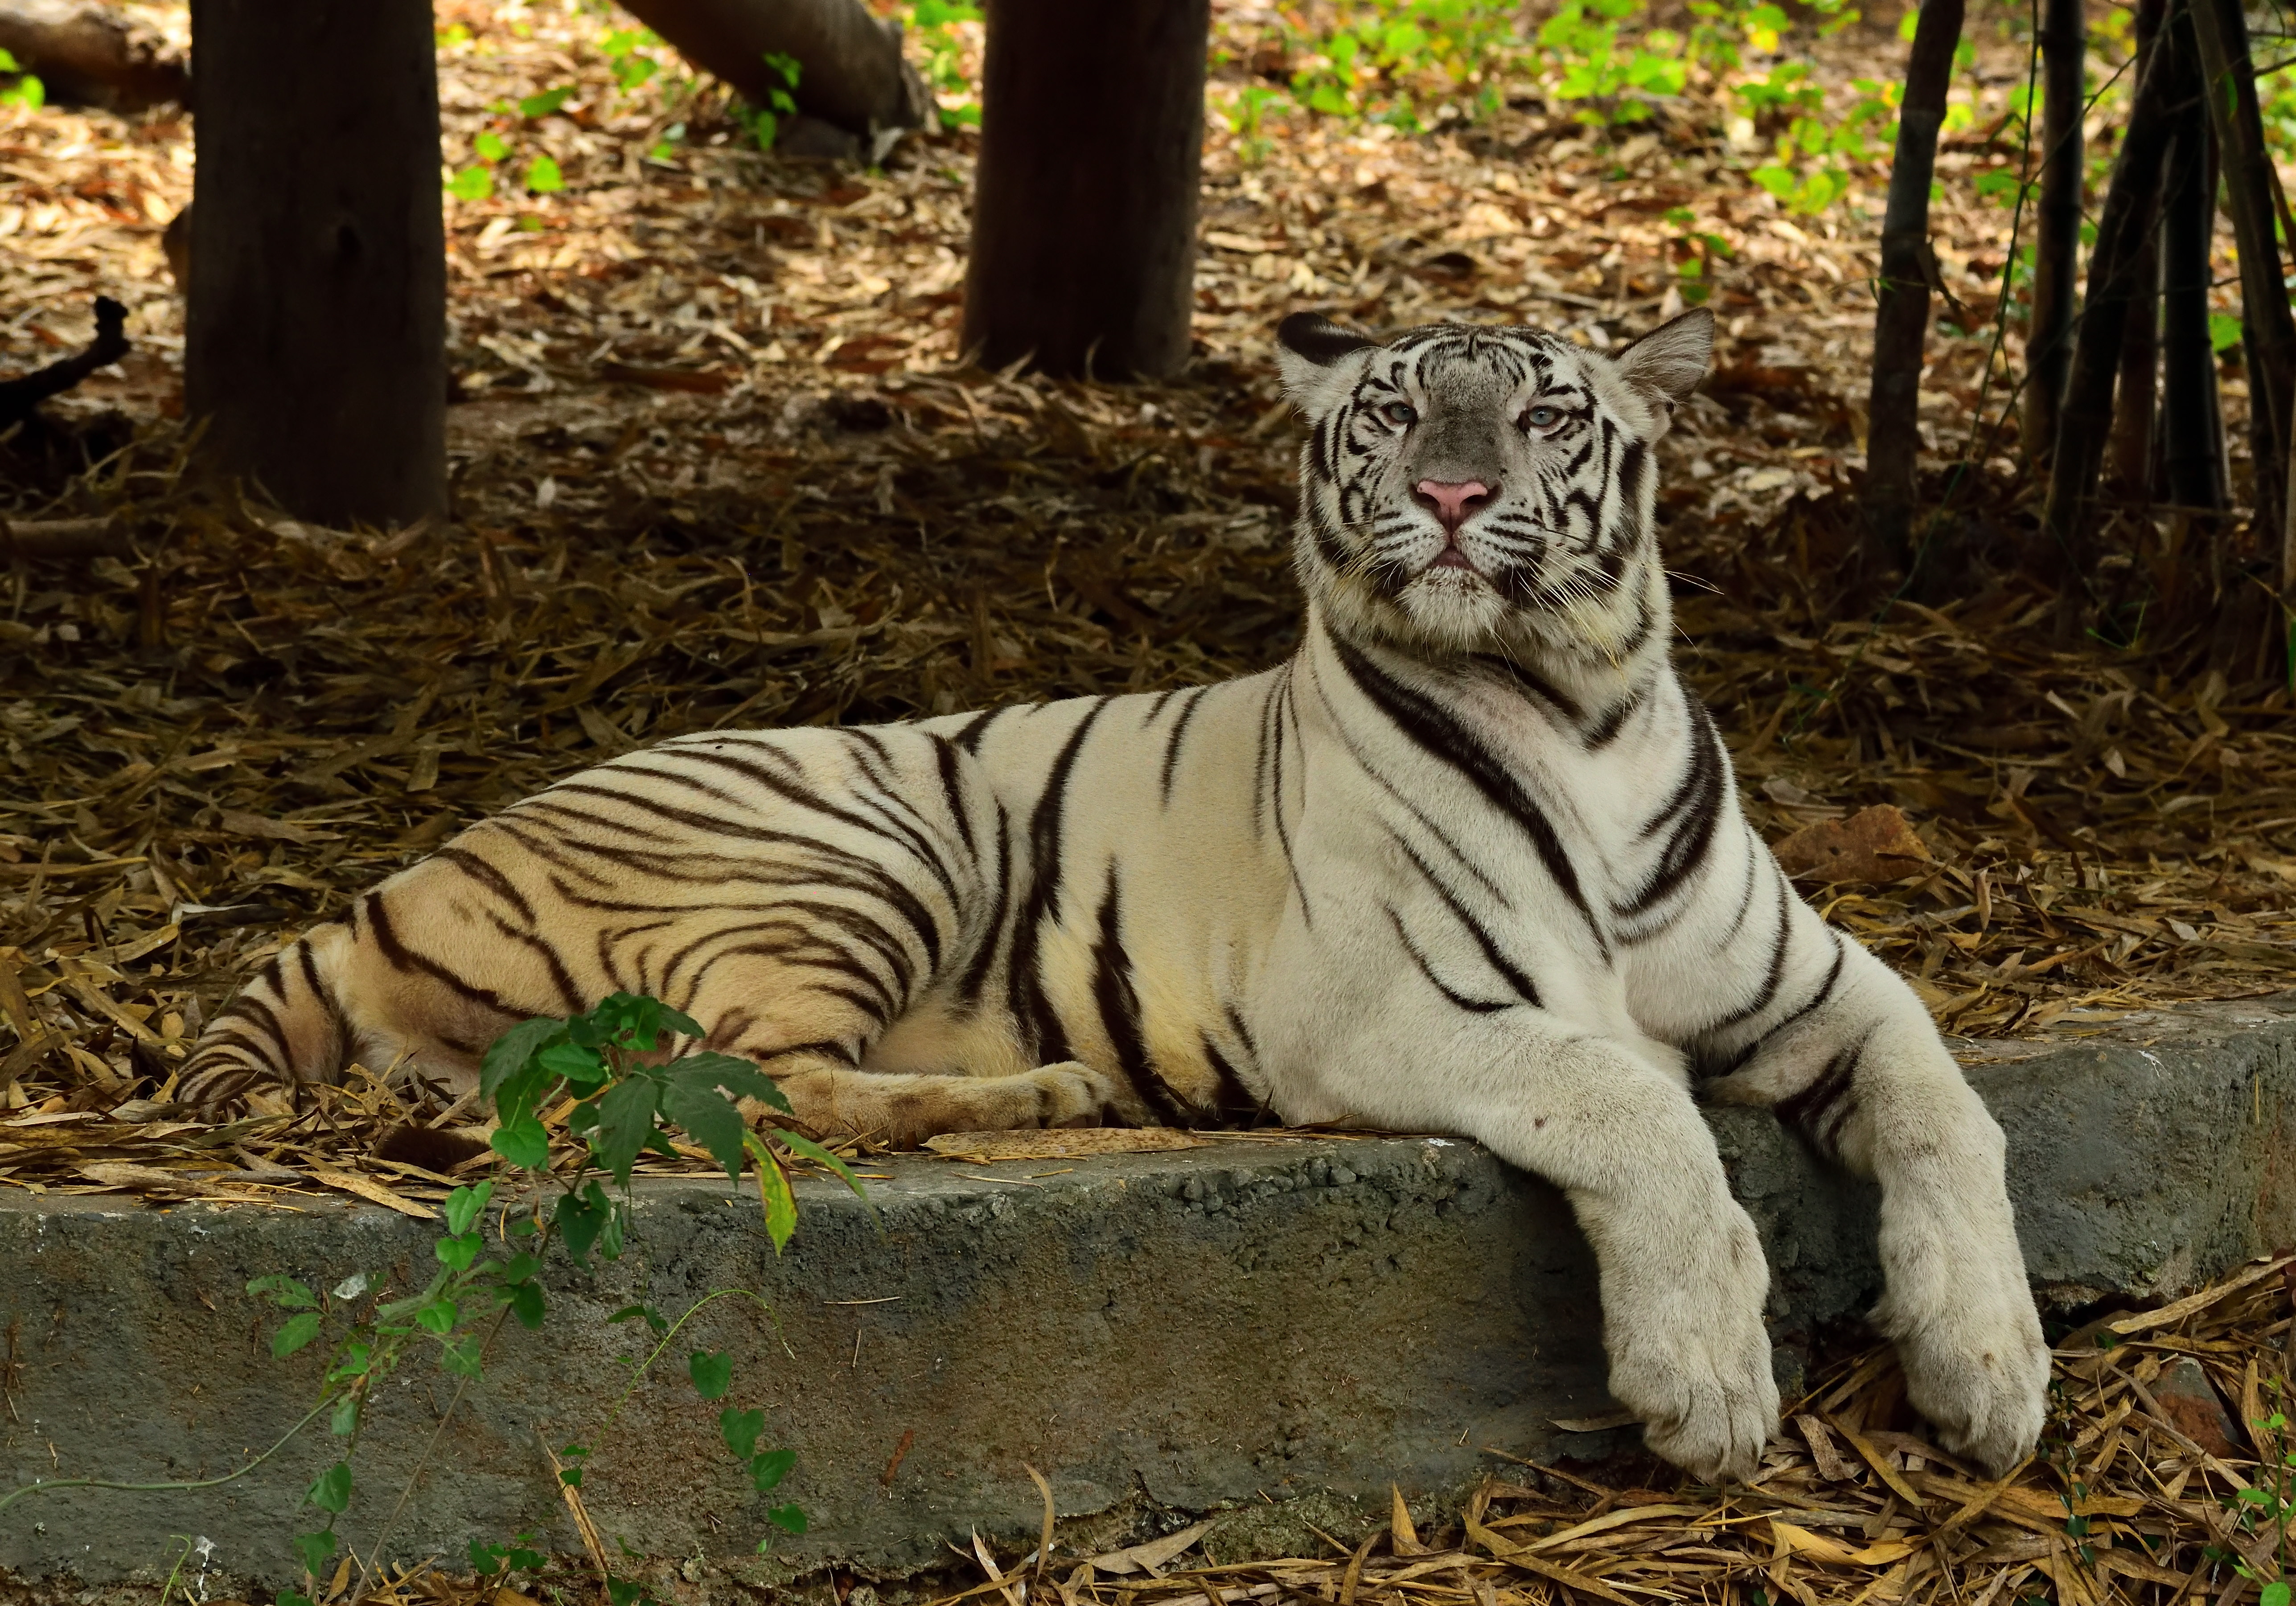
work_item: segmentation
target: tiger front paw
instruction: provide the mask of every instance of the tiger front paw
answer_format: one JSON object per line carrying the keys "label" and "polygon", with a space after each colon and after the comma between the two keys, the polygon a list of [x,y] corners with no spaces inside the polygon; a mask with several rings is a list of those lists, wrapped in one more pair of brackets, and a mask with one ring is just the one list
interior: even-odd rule
{"label": "tiger front paw", "polygon": [[1932,1425],[1943,1448],[1980,1463],[1997,1476],[2004,1475],[2031,1452],[2046,1422],[2050,1356],[2013,1238],[1985,1253],[1944,1254],[1945,1246],[1932,1246],[1934,1259],[1959,1268],[1949,1284],[1912,1292],[1896,1278],[1871,1316],[1876,1327],[1894,1340],[1906,1377],[1907,1399]]}
{"label": "tiger front paw", "polygon": [[1630,1299],[1605,1300],[1612,1396],[1645,1422],[1644,1443],[1654,1453],[1705,1481],[1751,1479],[1778,1420],[1779,1400],[1763,1313],[1769,1277],[1758,1237],[1742,1210],[1731,1203],[1727,1214],[1687,1257],[1664,1256],[1675,1269],[1654,1276],[1648,1268],[1630,1279],[1648,1292]]}

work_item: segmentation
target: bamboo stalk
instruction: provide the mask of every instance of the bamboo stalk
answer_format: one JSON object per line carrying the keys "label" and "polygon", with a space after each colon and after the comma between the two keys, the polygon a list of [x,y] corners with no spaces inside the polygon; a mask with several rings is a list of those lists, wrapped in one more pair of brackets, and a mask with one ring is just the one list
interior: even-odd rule
{"label": "bamboo stalk", "polygon": [[1869,396],[1863,565],[1870,578],[1906,573],[1915,561],[1909,541],[1919,445],[1917,421],[1918,393],[1930,310],[1929,204],[1938,139],[1964,14],[1963,0],[1929,0],[1920,9],[1910,56],[1882,228],[1872,380]]}
{"label": "bamboo stalk", "polygon": [[2179,506],[2222,511],[2226,502],[2217,366],[2209,328],[2210,256],[2213,232],[2215,175],[2213,131],[2201,96],[2201,75],[2190,9],[2179,4],[2163,39],[2175,76],[2172,100],[2177,108],[2163,206],[2162,407],[2165,440],[2164,475],[2168,499]]}
{"label": "bamboo stalk", "polygon": [[[2156,181],[2136,256],[2129,265],[2129,299],[2115,386],[2114,417],[2105,472],[2105,483],[2118,497],[2144,505],[2152,499],[2159,368],[2161,185]],[[2166,0],[2141,0],[2136,20],[2138,82],[2152,69],[2167,12]]]}
{"label": "bamboo stalk", "polygon": [[2043,524],[2045,550],[2060,587],[2060,632],[2070,635],[2079,624],[2086,583],[2096,560],[2092,523],[2084,512],[2095,490],[2112,421],[2113,388],[2122,353],[2124,328],[2171,128],[2166,63],[2155,61],[2139,81],[2098,227],[2086,303],[2059,423]]}
{"label": "bamboo stalk", "polygon": [[2070,365],[2082,207],[2085,20],[2083,0],[2046,0],[2040,43],[2044,60],[2043,153],[2040,192],[2036,211],[2035,264],[2031,322],[2027,342],[2028,373],[2023,437],[2029,459],[2042,462],[2054,442]]}
{"label": "bamboo stalk", "polygon": [[2256,415],[2255,500],[2259,528],[2277,532],[2281,529],[2284,478],[2289,445],[2292,397],[2296,397],[2296,327],[2282,278],[2282,258],[2276,234],[2269,152],[2266,149],[2245,22],[2239,0],[2190,0],[2204,83],[2204,99],[2214,126],[2223,168],[2223,204],[2235,232],[2242,283],[2243,318],[2251,355],[2249,378],[2251,412]]}

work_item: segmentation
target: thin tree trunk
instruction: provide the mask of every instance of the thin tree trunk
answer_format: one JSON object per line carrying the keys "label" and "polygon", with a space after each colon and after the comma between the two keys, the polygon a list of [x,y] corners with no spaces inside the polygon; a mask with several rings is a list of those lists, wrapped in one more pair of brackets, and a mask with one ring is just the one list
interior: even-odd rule
{"label": "thin tree trunk", "polygon": [[2098,226],[2088,286],[2054,453],[2042,535],[2046,560],[2060,586],[2060,632],[2070,635],[2083,613],[2082,602],[2095,561],[2093,522],[2087,515],[2112,421],[2113,384],[2122,355],[2123,335],[2170,130],[2168,84],[2172,75],[2155,64],[2138,85]]}
{"label": "thin tree trunk", "polygon": [[2083,143],[2085,22],[2083,0],[2045,0],[2041,40],[2044,62],[2043,157],[2040,192],[2036,213],[2035,266],[2031,323],[2028,336],[2024,439],[2028,458],[2041,463],[2054,442],[2070,356],[2083,195],[2084,161]]}
{"label": "thin tree trunk", "polygon": [[308,0],[198,0],[192,13],[201,99],[186,350],[186,412],[208,422],[202,447],[221,468],[254,477],[286,509],[326,522],[408,520],[445,509],[445,282],[435,45],[429,0],[361,0],[356,4],[311,4]]}
{"label": "thin tree trunk", "polygon": [[2190,0],[2210,114],[2213,119],[2224,177],[2223,206],[2234,226],[2241,270],[2243,318],[2251,356],[2249,382],[2251,412],[2257,529],[2276,533],[2280,530],[2290,435],[2291,397],[2296,397],[2296,325],[2283,282],[2283,259],[2276,234],[2272,186],[2245,22],[2239,0]]}
{"label": "thin tree trunk", "polygon": [[1920,8],[1906,75],[1882,234],[1873,372],[1869,397],[1863,564],[1869,579],[1906,573],[1915,561],[1909,539],[1916,492],[1918,391],[1929,322],[1929,206],[1938,138],[1964,15],[1963,0],[1928,0]]}
{"label": "thin tree trunk", "polygon": [[2176,124],[2168,167],[2161,238],[2163,276],[2162,353],[2166,488],[2169,503],[2187,508],[2222,509],[2227,503],[2217,365],[2208,322],[2215,207],[2214,137],[2203,96],[2190,11],[2180,6],[2164,37],[2174,69]]}
{"label": "thin tree trunk", "polygon": [[1200,177],[1208,0],[991,0],[983,83],[983,117],[962,340],[993,366],[1029,358],[1052,374],[1162,377],[1177,372],[1189,356],[1195,226]]}
{"label": "thin tree trunk", "polygon": [[[2151,500],[2159,365],[2161,186],[2156,181],[2136,256],[2129,266],[2129,307],[2125,319],[2115,390],[2115,410],[2104,479],[2111,492],[2141,504]],[[2167,10],[2166,0],[2141,0],[2136,18],[2138,80],[2152,69]],[[2166,102],[2170,89],[2165,78],[2161,86],[2164,116],[2173,111]]]}

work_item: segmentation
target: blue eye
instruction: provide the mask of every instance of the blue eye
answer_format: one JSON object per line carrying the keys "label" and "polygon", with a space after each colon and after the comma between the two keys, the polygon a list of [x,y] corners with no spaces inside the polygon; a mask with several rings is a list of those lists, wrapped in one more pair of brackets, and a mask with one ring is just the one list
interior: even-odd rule
{"label": "blue eye", "polygon": [[1407,428],[1416,422],[1418,415],[1414,408],[1402,400],[1388,403],[1379,409],[1379,414],[1388,422],[1399,429]]}
{"label": "blue eye", "polygon": [[1529,408],[1518,420],[1519,427],[1532,430],[1543,430],[1552,428],[1562,421],[1564,415],[1559,408],[1543,404]]}

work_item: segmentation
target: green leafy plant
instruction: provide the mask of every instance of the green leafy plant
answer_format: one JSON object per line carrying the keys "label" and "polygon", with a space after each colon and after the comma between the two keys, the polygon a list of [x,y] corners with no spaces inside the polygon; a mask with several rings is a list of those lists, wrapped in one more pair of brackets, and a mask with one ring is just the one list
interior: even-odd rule
{"label": "green leafy plant", "polygon": [[[574,86],[560,86],[515,101],[497,101],[490,109],[508,127],[483,127],[472,139],[472,161],[453,174],[445,184],[446,192],[461,201],[483,201],[497,194],[499,173],[508,166],[515,149],[512,136],[520,125],[559,112],[577,92]],[[523,190],[533,194],[553,194],[565,189],[563,173],[556,160],[545,152],[537,152],[529,158],[521,182]],[[525,219],[521,225],[537,231],[542,226],[539,219]]]}
{"label": "green leafy plant", "polygon": [[1711,294],[1715,258],[1732,259],[1734,254],[1727,241],[1718,234],[1694,229],[1695,215],[1689,209],[1677,207],[1664,214],[1665,220],[1680,231],[1669,247],[1675,258],[1679,291],[1686,304],[1702,306]]}
{"label": "green leafy plant", "polygon": [[1556,74],[1553,93],[1562,101],[1583,102],[1578,119],[1597,126],[1647,119],[1653,100],[1678,95],[1685,85],[1688,67],[1683,37],[1669,29],[1653,29],[1630,32],[1627,26],[1644,12],[1644,0],[1566,0],[1542,27],[1538,38]]}
{"label": "green leafy plant", "polygon": [[[489,1143],[500,1161],[496,1176],[451,1190],[440,1208],[444,1230],[432,1245],[433,1269],[419,1290],[395,1292],[362,1270],[320,1290],[283,1273],[255,1277],[247,1291],[283,1313],[269,1345],[282,1361],[324,1341],[329,1351],[316,1405],[275,1446],[230,1474],[191,1483],[134,1484],[73,1479],[29,1486],[0,1497],[0,1510],[33,1493],[66,1487],[184,1490],[228,1483],[263,1464],[320,1415],[341,1444],[337,1458],[308,1486],[298,1506],[317,1518],[291,1541],[299,1564],[316,1581],[325,1577],[339,1552],[337,1528],[359,1489],[354,1469],[368,1399],[410,1361],[427,1354],[459,1382],[431,1439],[433,1446],[471,1385],[483,1379],[488,1349],[507,1320],[538,1330],[550,1312],[542,1274],[554,1261],[581,1274],[622,1256],[629,1233],[629,1184],[640,1153],[677,1154],[678,1134],[707,1151],[736,1184],[753,1174],[768,1237],[778,1255],[796,1231],[797,1209],[788,1168],[800,1158],[827,1168],[866,1201],[860,1182],[840,1158],[801,1132],[752,1129],[737,1099],[788,1113],[788,1101],[752,1061],[709,1052],[676,1052],[702,1037],[698,1023],[652,997],[620,993],[573,1018],[529,1020],[504,1034],[483,1055],[480,1086],[499,1118]],[[757,1494],[774,1492],[795,1467],[795,1451],[763,1446],[765,1412],[728,1404],[718,1413],[720,1438]],[[704,1309],[724,1299],[767,1305],[749,1290],[711,1291],[674,1319],[644,1302],[617,1311],[609,1322],[643,1321],[655,1339],[592,1438],[610,1430],[633,1389]],[[734,1386],[730,1353],[690,1349],[685,1370],[701,1399],[723,1400]],[[504,1545],[472,1544],[471,1561],[483,1574],[534,1569],[543,1560],[524,1534]],[[550,1129],[538,1112],[570,1102],[563,1129],[583,1144],[578,1159],[553,1161]],[[562,1481],[578,1488],[595,1446],[571,1443],[559,1452]],[[785,1502],[761,1512],[777,1530],[804,1532],[802,1509]],[[644,1591],[626,1580],[608,1578],[609,1595],[621,1606],[636,1606]],[[368,1553],[369,1569],[382,1552],[398,1512],[395,1509]],[[280,1606],[311,1606],[309,1594],[284,1591]]]}
{"label": "green leafy plant", "polygon": [[801,63],[794,57],[780,53],[766,53],[762,60],[779,82],[767,91],[767,105],[745,107],[739,114],[746,129],[761,151],[770,151],[778,134],[782,119],[797,112],[793,93],[800,81]]}
{"label": "green leafy plant", "polygon": [[[2247,1555],[2230,1555],[2235,1573],[2261,1586],[2258,1606],[2291,1606],[2291,1586],[2288,1580],[2288,1527],[2296,1517],[2296,1455],[2290,1447],[2290,1422],[2284,1409],[2277,1408],[2251,1423],[2259,1476],[2258,1485],[2237,1491],[2226,1503],[2241,1532],[2253,1534],[2262,1528],[2272,1534],[2276,1562],[2269,1580]],[[2268,1384],[2276,1398],[2282,1390],[2276,1380]]]}
{"label": "green leafy plant", "polygon": [[0,88],[0,106],[15,105],[36,111],[45,103],[45,86],[42,80],[21,65],[11,53],[0,48],[0,75],[17,75],[13,83]]}
{"label": "green leafy plant", "polygon": [[940,120],[955,127],[978,126],[980,116],[980,90],[964,70],[967,40],[960,29],[965,25],[981,25],[984,14],[979,6],[949,0],[914,0],[914,4],[896,8],[906,36],[922,56],[921,70],[935,98]]}

